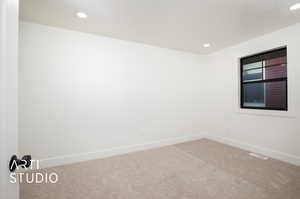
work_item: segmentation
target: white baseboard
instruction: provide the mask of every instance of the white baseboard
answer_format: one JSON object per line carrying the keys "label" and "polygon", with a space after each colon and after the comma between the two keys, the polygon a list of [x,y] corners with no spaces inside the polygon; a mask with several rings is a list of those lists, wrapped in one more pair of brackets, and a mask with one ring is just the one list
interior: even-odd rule
{"label": "white baseboard", "polygon": [[249,151],[267,156],[271,158],[281,160],[290,163],[294,165],[300,166],[300,157],[278,151],[273,150],[266,148],[261,147],[253,145],[247,143],[243,143],[239,141],[223,137],[218,136],[204,135],[205,138],[220,142],[226,144],[243,149]]}
{"label": "white baseboard", "polygon": [[85,161],[104,158],[113,156],[118,155],[126,154],[127,153],[139,151],[155,148],[171,145],[175,144],[189,141],[196,140],[203,138],[203,135],[199,134],[196,135],[188,136],[167,139],[140,144],[125,146],[114,148],[104,150],[100,151],[83,153],[79,154],[75,154],[45,159],[40,160],[40,163],[39,168],[47,168],[52,167],[69,164]]}
{"label": "white baseboard", "polygon": [[291,163],[292,164],[300,166],[300,157],[277,151],[252,145],[247,143],[243,143],[239,141],[223,137],[218,136],[214,136],[206,134],[197,134],[197,135],[174,138],[167,139],[140,144],[125,146],[103,150],[101,151],[92,152],[76,154],[69,155],[51,158],[45,159],[40,160],[40,168],[46,168],[74,163],[91,160],[104,158],[118,155],[155,148],[171,145],[184,142],[206,138],[236,147],[249,151],[267,156],[276,159]]}

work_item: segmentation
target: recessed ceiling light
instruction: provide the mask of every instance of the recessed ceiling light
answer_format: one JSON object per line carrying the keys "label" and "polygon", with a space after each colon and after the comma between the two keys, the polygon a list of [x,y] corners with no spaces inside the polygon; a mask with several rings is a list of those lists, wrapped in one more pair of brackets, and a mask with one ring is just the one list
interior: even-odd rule
{"label": "recessed ceiling light", "polygon": [[205,43],[207,44],[203,44],[203,47],[207,48],[211,46],[209,43]]}
{"label": "recessed ceiling light", "polygon": [[88,16],[86,13],[82,12],[77,12],[76,14],[78,18],[86,19]]}
{"label": "recessed ceiling light", "polygon": [[298,3],[293,5],[290,7],[290,10],[293,11],[300,9],[300,3]]}

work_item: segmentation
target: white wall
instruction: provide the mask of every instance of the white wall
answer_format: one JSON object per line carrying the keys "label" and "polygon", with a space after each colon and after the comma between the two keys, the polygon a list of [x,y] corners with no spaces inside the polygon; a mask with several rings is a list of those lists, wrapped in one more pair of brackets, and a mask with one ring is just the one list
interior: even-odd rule
{"label": "white wall", "polygon": [[[29,23],[22,23],[20,39],[20,140],[20,150],[24,153],[33,154],[33,158],[45,160],[48,166],[92,158],[144,148],[142,146],[153,146],[191,139],[206,133],[208,137],[300,165],[300,124],[299,120],[300,110],[299,54],[300,50],[300,24],[289,27],[284,29],[218,52],[205,56],[196,55],[129,42]],[[239,58],[244,56],[279,47],[284,45],[288,46],[288,72],[289,112],[239,110]]]}
{"label": "white wall", "polygon": [[[299,119],[300,113],[300,62],[299,58],[300,48],[300,24],[298,24],[246,42],[233,47],[222,50],[208,56],[208,60],[209,71],[206,76],[210,82],[206,88],[206,101],[205,103],[209,105],[205,111],[209,113],[205,126],[205,130],[212,136],[217,139],[254,150],[282,159],[295,163],[300,164],[300,123]],[[287,112],[258,110],[254,111],[247,110],[241,111],[239,107],[239,66],[238,62],[239,58],[245,56],[275,48],[287,45],[288,53],[288,89],[289,111]]]}
{"label": "white wall", "polygon": [[[201,135],[201,114],[202,82],[201,75],[204,65],[201,56],[124,41],[40,25],[28,23],[22,23],[20,29],[20,74],[19,79],[20,93],[20,121],[19,125],[20,133],[20,152],[32,154],[34,158],[47,161],[46,166],[50,165],[76,161],[76,157],[84,160],[87,156],[95,158],[104,150],[113,149],[117,147],[149,143],[171,139],[161,143],[171,143]],[[119,153],[126,149],[119,148]]]}
{"label": "white wall", "polygon": [[19,19],[18,15],[19,7],[19,0],[0,0],[0,198],[11,199],[19,199],[19,185],[16,183],[10,183],[9,168],[8,163],[12,155],[17,154],[18,152],[18,105],[17,101],[18,89],[18,23]]}

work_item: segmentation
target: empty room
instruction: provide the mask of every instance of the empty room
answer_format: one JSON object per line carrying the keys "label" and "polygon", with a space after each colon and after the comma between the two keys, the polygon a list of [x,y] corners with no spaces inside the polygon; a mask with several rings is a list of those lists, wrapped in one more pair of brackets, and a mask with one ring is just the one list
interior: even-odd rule
{"label": "empty room", "polygon": [[300,199],[300,0],[98,0],[0,0],[0,199]]}

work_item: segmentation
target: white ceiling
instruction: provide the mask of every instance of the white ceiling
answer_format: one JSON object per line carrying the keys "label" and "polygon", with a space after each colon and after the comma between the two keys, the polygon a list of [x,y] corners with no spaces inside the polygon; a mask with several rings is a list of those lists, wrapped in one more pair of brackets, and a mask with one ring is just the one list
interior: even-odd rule
{"label": "white ceiling", "polygon": [[[157,46],[203,54],[212,52],[287,26],[293,24],[300,22],[300,10],[293,12],[289,11],[289,6],[300,1],[300,0],[20,0],[20,15],[22,20],[28,21],[75,30],[92,33],[115,38],[140,42]],[[76,18],[76,11],[86,12],[89,17],[85,20]],[[203,43],[211,43],[211,48],[203,48]]]}

